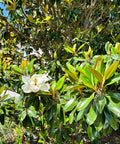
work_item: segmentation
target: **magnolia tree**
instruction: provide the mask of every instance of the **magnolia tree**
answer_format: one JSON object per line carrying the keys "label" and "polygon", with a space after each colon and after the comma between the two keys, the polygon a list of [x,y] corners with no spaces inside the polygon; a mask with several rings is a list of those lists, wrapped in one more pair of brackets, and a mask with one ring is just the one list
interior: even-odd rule
{"label": "magnolia tree", "polygon": [[[118,23],[119,19],[118,7],[119,1],[91,1],[81,1],[63,0],[43,1],[21,0],[15,1],[9,0],[5,0],[1,2],[6,6],[9,13],[10,20],[3,16],[1,11],[0,20],[1,41],[0,48],[2,49],[0,52],[0,106],[0,123],[5,127],[8,125],[7,120],[14,123],[14,129],[17,136],[14,142],[18,143],[35,141],[38,143],[82,143],[87,140],[98,143],[101,137],[106,135],[112,131],[112,129],[116,130],[119,128],[120,108],[120,81],[120,68],[119,64],[120,56],[119,29]],[[108,42],[104,44],[107,40],[111,41],[115,44]],[[2,141],[8,141],[4,136]],[[97,50],[102,49],[101,52]],[[105,44],[105,49],[103,46]]]}
{"label": "magnolia tree", "polygon": [[[49,143],[51,142],[56,143],[64,143],[68,142],[70,143],[74,142],[78,143],[83,142],[82,137],[84,137],[83,133],[87,134],[91,141],[99,143],[99,138],[108,134],[112,131],[112,129],[116,130],[119,128],[120,106],[120,92],[119,94],[120,86],[119,82],[120,78],[120,70],[119,63],[120,57],[119,53],[120,45],[118,42],[114,47],[111,43],[107,42],[105,46],[106,54],[108,55],[97,55],[93,56],[91,47],[88,52],[81,52],[81,56],[76,55],[67,61],[65,68],[61,65],[60,61],[55,61],[60,67],[63,72],[63,76],[57,81],[53,79],[49,76],[49,73],[45,74],[45,71],[37,69],[34,65],[34,59],[29,62],[27,60],[23,60],[19,66],[15,65],[11,65],[4,70],[5,75],[10,82],[6,83],[6,87],[2,87],[0,91],[1,93],[1,116],[0,122],[4,125],[6,117],[8,117],[13,120],[20,125],[31,131],[32,137],[29,142],[33,140],[42,143],[46,142]],[[73,49],[65,49],[69,52],[75,52],[74,46]],[[21,138],[15,140],[23,141],[24,135],[21,134]],[[15,116],[9,113],[12,107],[12,113],[15,113]],[[6,94],[4,93],[6,88],[12,91],[7,90]],[[32,138],[35,134],[36,139]],[[14,78],[14,82],[10,81]],[[19,95],[19,98],[16,96]]]}

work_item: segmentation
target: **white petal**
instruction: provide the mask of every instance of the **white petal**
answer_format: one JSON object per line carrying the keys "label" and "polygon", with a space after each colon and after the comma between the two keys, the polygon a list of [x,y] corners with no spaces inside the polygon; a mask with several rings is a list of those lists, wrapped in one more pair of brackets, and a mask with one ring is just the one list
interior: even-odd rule
{"label": "white petal", "polygon": [[8,97],[7,98],[15,97],[19,97],[21,95],[15,92],[13,92],[9,90],[6,91],[6,92],[6,96],[8,93]]}
{"label": "white petal", "polygon": [[30,79],[30,77],[26,76],[22,76],[22,81],[25,83],[29,83]]}
{"label": "white petal", "polygon": [[14,97],[17,98],[21,95],[17,93],[9,90],[5,91],[5,89],[1,95],[2,98],[4,96],[7,95],[9,96],[5,99],[7,99]]}
{"label": "white petal", "polygon": [[23,86],[22,84],[22,88],[24,92],[25,93],[30,93],[32,91],[30,85],[28,84],[24,84]]}
{"label": "white petal", "polygon": [[33,93],[34,92],[38,92],[39,91],[39,87],[37,86],[33,86],[31,88]]}
{"label": "white petal", "polygon": [[38,82],[37,81],[38,85],[39,85],[43,83],[44,83],[49,80],[49,79],[46,74],[35,74],[31,77],[31,81],[32,81],[36,78]]}
{"label": "white petal", "polygon": [[50,89],[50,85],[48,83],[46,84],[41,85],[40,90],[43,91],[48,91]]}

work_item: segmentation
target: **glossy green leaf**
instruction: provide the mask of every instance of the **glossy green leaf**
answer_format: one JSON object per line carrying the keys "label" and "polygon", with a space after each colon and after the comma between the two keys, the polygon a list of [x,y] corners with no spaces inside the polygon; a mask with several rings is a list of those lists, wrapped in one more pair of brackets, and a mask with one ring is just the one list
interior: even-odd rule
{"label": "glossy green leaf", "polygon": [[97,79],[101,84],[103,80],[103,79],[102,75],[97,71],[95,69],[91,68],[88,67],[88,68],[91,72]]}
{"label": "glossy green leaf", "polygon": [[97,115],[94,110],[92,104],[90,108],[90,109],[87,115],[86,114],[87,119],[86,120],[89,125],[92,125],[96,119],[97,117]]}
{"label": "glossy green leaf", "polygon": [[109,96],[112,98],[116,99],[116,100],[120,101],[120,93],[115,93],[109,92],[108,95]]}
{"label": "glossy green leaf", "polygon": [[69,122],[71,125],[74,120],[74,114],[76,110],[75,108],[70,114],[69,117]]}
{"label": "glossy green leaf", "polygon": [[61,89],[64,83],[65,77],[64,75],[63,77],[59,79],[56,85],[56,89],[59,90]]}
{"label": "glossy green leaf", "polygon": [[104,59],[100,56],[98,56],[95,61],[94,68],[94,69],[98,69],[100,67],[102,59]]}
{"label": "glossy green leaf", "polygon": [[77,121],[81,120],[83,117],[86,111],[86,108],[82,110],[78,113],[77,117]]}
{"label": "glossy green leaf", "polygon": [[98,114],[96,121],[95,120],[94,125],[96,129],[98,132],[101,131],[104,125],[104,115],[102,114]]}
{"label": "glossy green leaf", "polygon": [[108,54],[109,48],[109,46],[110,42],[107,42],[105,45],[105,49]]}
{"label": "glossy green leaf", "polygon": [[111,112],[106,108],[104,112],[107,119],[109,123],[114,130],[117,130],[119,127],[118,122],[117,124],[116,118],[113,117]]}
{"label": "glossy green leaf", "polygon": [[91,102],[94,97],[94,93],[89,97],[85,97],[81,99],[77,105],[77,110],[80,111],[87,107],[90,102]]}
{"label": "glossy green leaf", "polygon": [[36,117],[36,112],[34,107],[32,105],[28,110],[28,115],[31,117]]}
{"label": "glossy green leaf", "polygon": [[108,79],[111,75],[112,77],[112,73],[113,75],[116,70],[119,64],[119,61],[115,61],[117,62],[111,63],[113,64],[109,66],[111,67],[108,67],[104,74],[104,80]]}
{"label": "glossy green leaf", "polygon": [[73,90],[78,89],[79,90],[85,88],[85,86],[83,85],[74,85],[66,88],[68,89],[66,90]]}
{"label": "glossy green leaf", "polygon": [[71,73],[75,72],[75,67],[74,67],[68,62],[66,65],[70,72],[73,72]]}
{"label": "glossy green leaf", "polygon": [[117,117],[120,117],[120,102],[117,103],[113,102],[110,96],[107,96],[107,97],[109,100],[108,109],[114,113]]}
{"label": "glossy green leaf", "polygon": [[94,87],[91,82],[88,78],[88,77],[85,76],[81,74],[80,77],[85,86],[89,87],[90,88],[94,89]]}
{"label": "glossy green leaf", "polygon": [[74,53],[74,52],[73,48],[72,48],[68,46],[67,45],[64,49],[68,52],[70,53]]}
{"label": "glossy green leaf", "polygon": [[5,86],[2,86],[0,89],[0,95],[3,93]]}
{"label": "glossy green leaf", "polygon": [[30,74],[34,63],[34,61],[37,59],[32,59],[29,64],[28,67],[28,72],[30,72]]}
{"label": "glossy green leaf", "polygon": [[51,85],[51,89],[54,91],[56,88],[56,81],[53,81]]}
{"label": "glossy green leaf", "polygon": [[22,110],[22,112],[19,116],[21,121],[23,121],[25,118],[27,114],[25,109],[23,112]]}
{"label": "glossy green leaf", "polygon": [[64,69],[64,70],[73,80],[77,80],[77,73],[73,72],[75,73],[68,72],[70,71]]}
{"label": "glossy green leaf", "polygon": [[75,99],[72,99],[68,101],[64,107],[64,110],[65,112],[70,111],[74,108],[77,103]]}
{"label": "glossy green leaf", "polygon": [[120,75],[116,77],[111,80],[111,82],[110,82],[105,86],[110,85],[114,83],[119,81],[120,79]]}
{"label": "glossy green leaf", "polygon": [[13,70],[21,74],[23,73],[23,72],[20,67],[19,67],[16,65],[12,65],[10,66],[14,69]]}
{"label": "glossy green leaf", "polygon": [[95,102],[98,112],[101,114],[106,104],[106,98],[105,97],[102,99],[99,98],[99,95]]}
{"label": "glossy green leaf", "polygon": [[98,133],[96,129],[92,126],[88,126],[87,131],[89,137],[92,142],[96,137],[97,137]]}
{"label": "glossy green leaf", "polygon": [[79,47],[77,51],[78,51],[82,48],[88,43],[86,42],[84,43]]}
{"label": "glossy green leaf", "polygon": [[88,76],[86,75],[85,70],[78,66],[77,65],[76,70],[77,70],[86,77]]}

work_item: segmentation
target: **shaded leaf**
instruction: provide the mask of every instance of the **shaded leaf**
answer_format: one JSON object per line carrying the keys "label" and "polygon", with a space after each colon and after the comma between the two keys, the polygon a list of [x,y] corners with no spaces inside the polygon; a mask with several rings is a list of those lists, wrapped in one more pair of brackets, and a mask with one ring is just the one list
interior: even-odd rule
{"label": "shaded leaf", "polygon": [[120,117],[120,102],[117,103],[113,102],[110,96],[107,96],[108,100],[109,98],[109,103],[107,107],[108,107],[108,109],[114,113],[117,117]]}
{"label": "shaded leaf", "polygon": [[89,137],[92,142],[96,137],[97,137],[98,133],[96,129],[92,126],[88,126],[87,131]]}
{"label": "shaded leaf", "polygon": [[86,120],[89,125],[92,125],[96,119],[97,117],[97,115],[94,110],[92,105],[91,105],[90,109],[87,115],[86,114],[87,118]]}
{"label": "shaded leaf", "polygon": [[97,98],[95,103],[97,108],[98,112],[101,114],[106,104],[106,98],[105,97],[102,99],[98,98],[101,96],[97,96],[99,97]]}
{"label": "shaded leaf", "polygon": [[104,125],[104,119],[103,112],[101,115],[100,113],[97,117],[96,122],[95,120],[94,125],[96,129],[98,132],[101,131]]}
{"label": "shaded leaf", "polygon": [[114,130],[116,130],[120,127],[119,126],[117,122],[113,116],[112,115],[110,111],[106,108],[104,112],[107,119],[109,123]]}

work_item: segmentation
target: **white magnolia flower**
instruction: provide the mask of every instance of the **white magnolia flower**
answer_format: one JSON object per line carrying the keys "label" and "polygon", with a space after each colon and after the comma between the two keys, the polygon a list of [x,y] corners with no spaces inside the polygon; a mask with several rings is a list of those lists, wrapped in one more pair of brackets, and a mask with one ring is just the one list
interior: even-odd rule
{"label": "white magnolia flower", "polygon": [[50,85],[47,83],[45,82],[47,81],[51,78],[48,78],[46,74],[35,74],[31,77],[26,76],[22,76],[22,81],[25,83],[22,87],[23,91],[26,93],[34,92],[38,92],[39,90],[44,91],[48,91],[50,89]]}
{"label": "white magnolia flower", "polygon": [[15,98],[15,99],[20,97],[20,94],[17,93],[9,90],[5,91],[5,89],[0,96],[2,97],[6,95],[8,95],[6,99],[6,100],[11,98]]}

